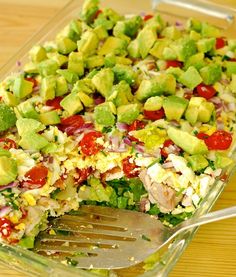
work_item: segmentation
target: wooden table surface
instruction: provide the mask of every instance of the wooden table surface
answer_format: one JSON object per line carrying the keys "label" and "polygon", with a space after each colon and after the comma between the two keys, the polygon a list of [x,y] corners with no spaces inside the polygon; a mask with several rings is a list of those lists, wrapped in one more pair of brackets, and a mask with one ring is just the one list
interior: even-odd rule
{"label": "wooden table surface", "polygon": [[[236,276],[236,219],[229,219],[227,220],[201,227],[193,240],[175,267],[169,277],[188,277],[192,276],[211,277],[231,277]],[[9,58],[12,55],[23,45],[25,41],[47,22],[67,1],[63,0],[0,0],[0,66],[4,64]],[[215,206],[214,209],[218,209],[228,207],[236,204],[236,177],[235,175]],[[0,277],[7,276],[22,277],[25,276],[11,269],[0,266]],[[236,5],[236,0],[215,0],[215,2]],[[127,5],[132,5],[132,1],[127,1]]]}

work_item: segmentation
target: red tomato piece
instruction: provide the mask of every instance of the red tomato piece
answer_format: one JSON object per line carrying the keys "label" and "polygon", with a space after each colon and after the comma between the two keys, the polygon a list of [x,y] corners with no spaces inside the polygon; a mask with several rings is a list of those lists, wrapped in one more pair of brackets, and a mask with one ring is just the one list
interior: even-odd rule
{"label": "red tomato piece", "polygon": [[227,150],[230,146],[232,142],[232,136],[230,133],[223,130],[219,130],[215,132],[212,135],[205,139],[205,142],[209,150]]}
{"label": "red tomato piece", "polygon": [[99,15],[100,13],[101,15],[102,11],[103,10],[98,9],[100,10],[97,10],[94,16],[94,21]]}
{"label": "red tomato piece", "polygon": [[12,231],[12,225],[11,221],[5,218],[0,218],[0,235],[1,237],[6,239],[7,238],[11,235]]}
{"label": "red tomato piece", "polygon": [[[146,123],[142,121],[138,120],[135,120],[130,126],[129,124],[128,131],[128,132],[135,131],[135,130],[139,130],[143,129],[146,125]],[[140,141],[136,138],[130,135],[128,135],[128,138],[132,141],[138,142]]]}
{"label": "red tomato piece", "polygon": [[161,149],[161,155],[165,158],[169,157],[168,156],[168,153],[166,152],[166,148],[170,146],[170,145],[174,145],[174,142],[171,140],[169,139],[165,141],[162,148]]}
{"label": "red tomato piece", "polygon": [[161,119],[165,117],[165,113],[163,108],[160,109],[155,111],[150,111],[144,110],[144,114],[145,118],[150,119],[148,120],[153,120],[153,121]]}
{"label": "red tomato piece", "polygon": [[129,156],[125,158],[122,161],[123,173],[124,171],[125,176],[129,178],[133,178],[138,176],[140,171],[138,166],[133,162],[132,162],[129,160],[133,157]]}
{"label": "red tomato piece", "polygon": [[66,118],[62,118],[61,120],[61,124],[58,125],[58,128],[62,131],[67,133],[67,135],[73,135],[75,131],[83,126],[85,122],[82,116],[78,115],[74,115]]}
{"label": "red tomato piece", "polygon": [[47,100],[46,103],[46,105],[51,107],[55,110],[57,109],[61,109],[60,102],[62,101],[63,97],[58,96],[60,97],[55,97],[55,98],[51,100]]}
{"label": "red tomato piece", "polygon": [[152,14],[148,14],[146,15],[145,15],[143,19],[144,21],[148,21],[149,19],[153,18],[153,15]]}
{"label": "red tomato piece", "polygon": [[15,148],[16,150],[17,146],[14,140],[7,138],[1,138],[0,141],[0,147],[2,147],[4,149],[8,150],[12,148]]}
{"label": "red tomato piece", "polygon": [[81,169],[77,168],[76,171],[76,173],[80,176],[77,178],[76,176],[75,180],[75,183],[79,185],[88,179],[88,178],[92,172],[92,168],[90,167],[88,168]]}
{"label": "red tomato piece", "polygon": [[101,132],[95,131],[91,131],[91,132],[84,134],[84,135],[82,139],[79,143],[80,148],[81,146],[81,151],[84,155],[89,156],[97,154],[99,151],[103,149],[103,146],[95,141],[99,138],[103,136]]}
{"label": "red tomato piece", "polygon": [[218,49],[223,48],[226,44],[226,42],[224,38],[222,37],[218,37],[220,38],[216,38],[215,48]]}
{"label": "red tomato piece", "polygon": [[166,61],[166,69],[170,67],[178,67],[182,68],[183,67],[183,63],[179,61],[175,60],[168,60],[170,61]]}
{"label": "red tomato piece", "polygon": [[31,77],[28,77],[24,79],[33,83],[33,88],[37,86],[38,84],[37,80],[35,78]]}
{"label": "red tomato piece", "polygon": [[236,62],[236,58],[232,58],[228,61],[231,61]]}
{"label": "red tomato piece", "polygon": [[25,178],[28,179],[22,182],[21,181],[20,187],[28,189],[33,189],[40,188],[46,184],[47,180],[48,172],[48,170],[45,166],[41,165],[36,165],[25,174]]}
{"label": "red tomato piece", "polygon": [[206,134],[201,132],[197,134],[197,138],[198,138],[205,141],[205,140],[210,136]]}
{"label": "red tomato piece", "polygon": [[216,93],[216,91],[213,86],[203,84],[199,84],[196,88],[197,94],[202,97],[203,97],[208,100],[209,99],[213,97]]}

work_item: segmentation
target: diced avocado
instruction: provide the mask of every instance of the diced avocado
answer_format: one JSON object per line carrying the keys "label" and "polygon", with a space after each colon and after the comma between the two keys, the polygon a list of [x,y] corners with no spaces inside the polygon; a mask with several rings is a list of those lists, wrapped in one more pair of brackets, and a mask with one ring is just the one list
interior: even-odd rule
{"label": "diced avocado", "polygon": [[77,46],[77,45],[74,41],[67,37],[61,37],[56,40],[57,48],[57,49],[59,53],[64,55],[68,54],[73,51],[76,50]]}
{"label": "diced avocado", "polygon": [[118,55],[125,56],[127,52],[126,53],[127,46],[127,42],[119,38],[111,36],[109,36],[104,43],[100,49],[98,50],[98,54],[101,55],[106,55],[111,53],[115,55]]}
{"label": "diced avocado", "polygon": [[106,102],[102,104],[96,106],[94,110],[94,114],[95,122],[98,124],[106,126],[113,126],[115,123],[115,117],[113,113],[114,110],[116,110],[113,103],[111,102]]}
{"label": "diced avocado", "polygon": [[214,104],[210,102],[206,101],[204,101],[199,108],[198,113],[198,121],[205,123],[209,122],[211,118],[213,112],[215,108]]}
{"label": "diced avocado", "polygon": [[213,63],[200,69],[200,73],[204,83],[207,85],[212,85],[214,84],[221,79],[222,71],[221,66],[218,64],[213,64]]}
{"label": "diced avocado", "polygon": [[162,108],[163,104],[163,98],[159,96],[156,96],[148,98],[144,105],[144,110],[153,111],[160,110]]}
{"label": "diced avocado", "polygon": [[57,62],[58,66],[60,67],[68,62],[68,57],[64,55],[60,54],[57,52],[49,52],[51,53],[47,53],[47,56],[48,58],[53,60]]}
{"label": "diced avocado", "polygon": [[90,23],[93,19],[95,15],[99,8],[98,3],[99,5],[99,0],[85,0],[83,3],[80,16],[82,20],[87,21],[85,22]]}
{"label": "diced avocado", "polygon": [[163,105],[166,117],[169,120],[174,120],[179,121],[182,116],[184,113],[188,105],[188,100],[185,99],[174,95],[164,98]]}
{"label": "diced avocado", "polygon": [[55,76],[48,76],[44,78],[43,78],[41,82],[40,93],[40,95],[44,101],[55,98],[56,80]]}
{"label": "diced avocado", "polygon": [[5,156],[10,158],[11,156],[11,155],[10,151],[7,150],[0,147],[0,156]]}
{"label": "diced avocado", "polygon": [[176,80],[179,81],[180,76],[185,72],[180,68],[178,67],[169,67],[165,72],[166,74],[170,74],[173,75]]}
{"label": "diced avocado", "polygon": [[188,153],[192,155],[197,154],[204,154],[208,152],[208,149],[204,141],[190,134],[189,133],[173,127],[169,127],[167,131],[167,133],[169,137],[175,144]]}
{"label": "diced avocado", "polygon": [[13,87],[13,93],[15,97],[19,98],[23,98],[27,96],[32,93],[33,89],[33,83],[24,79],[23,76],[20,76],[15,79]]}
{"label": "diced avocado", "polygon": [[226,71],[227,75],[231,76],[232,74],[236,74],[236,62],[232,61],[226,61],[225,63]]}
{"label": "diced avocado", "polygon": [[133,100],[133,95],[132,95],[130,87],[126,81],[122,81],[118,84],[112,87],[112,90],[111,94],[107,100],[109,101],[113,101],[113,102],[117,107],[123,105],[127,104],[131,101]]}
{"label": "diced avocado", "polygon": [[236,39],[229,39],[227,40],[228,42],[228,46],[230,51],[235,51],[236,49]]}
{"label": "diced avocado", "polygon": [[5,156],[1,156],[0,159],[0,186],[9,184],[9,183],[13,182],[16,178],[18,173],[17,168],[17,164],[15,160]]}
{"label": "diced avocado", "polygon": [[94,31],[97,36],[99,40],[103,40],[107,38],[109,35],[105,27],[101,25],[100,25],[96,27],[95,26]]}
{"label": "diced avocado", "polygon": [[79,95],[74,93],[71,93],[65,97],[60,103],[61,107],[68,112],[69,115],[72,115],[77,113],[83,110],[83,106],[80,100]]}
{"label": "diced avocado", "polygon": [[126,105],[123,105],[118,107],[117,110],[117,121],[120,122],[128,124],[130,124],[138,117],[140,112],[140,108],[138,104],[130,104]]}
{"label": "diced avocado", "polygon": [[209,24],[205,22],[202,23],[201,33],[203,37],[220,37],[220,30],[212,25]]}
{"label": "diced avocado", "polygon": [[83,79],[82,79],[78,81],[77,81],[72,90],[72,93],[79,93],[77,92],[82,91],[87,94],[90,94],[95,92],[95,86],[93,84],[91,79],[85,78]]}
{"label": "diced avocado", "polygon": [[130,57],[134,58],[138,58],[140,57],[139,44],[137,39],[133,40],[129,43],[129,44],[127,48],[128,53]]}
{"label": "diced avocado", "polygon": [[86,68],[93,69],[91,68],[102,67],[104,64],[104,58],[103,56],[95,55],[94,56],[88,57],[85,62],[86,64]]}
{"label": "diced avocado", "polygon": [[61,96],[67,93],[68,91],[68,86],[66,80],[63,76],[58,76],[56,79],[56,83],[55,96]]}
{"label": "diced avocado", "polygon": [[131,38],[134,38],[138,31],[142,23],[142,19],[141,16],[133,16],[133,17],[126,19],[122,21],[118,21],[113,30],[113,34],[118,37],[123,35],[127,36]]}
{"label": "diced avocado", "polygon": [[153,96],[157,96],[163,94],[174,94],[175,92],[176,85],[176,81],[174,77],[170,74],[160,73],[160,74],[156,76],[156,77],[149,80],[142,80],[140,85],[136,93],[136,96],[139,101],[144,101],[148,98]]}
{"label": "diced avocado", "polygon": [[82,53],[75,52],[71,52],[69,55],[68,65],[68,69],[73,72],[74,72],[80,76],[82,76],[84,73],[84,63],[83,58],[81,54]]}
{"label": "diced avocado", "polygon": [[234,161],[228,157],[221,153],[217,152],[216,152],[215,156],[216,154],[215,166],[218,168],[224,168],[229,166],[233,164]]}
{"label": "diced avocado", "polygon": [[201,34],[200,34],[197,32],[193,30],[191,30],[189,35],[190,39],[192,39],[196,41],[200,40],[201,38]]}
{"label": "diced avocado", "polygon": [[116,82],[119,82],[123,80],[127,82],[130,85],[134,84],[136,80],[137,76],[135,72],[133,71],[132,67],[127,65],[118,64],[114,66],[112,70],[113,70]]}
{"label": "diced avocado", "polygon": [[142,58],[144,58],[146,57],[153,46],[157,39],[157,35],[156,28],[151,27],[147,26],[148,27],[144,27],[139,33],[137,38],[139,47],[139,51],[140,53]]}
{"label": "diced avocado", "polygon": [[177,56],[175,52],[172,48],[168,47],[165,47],[162,54],[164,60],[176,60],[177,58]]}
{"label": "diced avocado", "polygon": [[180,30],[179,30],[174,26],[167,26],[166,29],[165,27],[161,33],[161,35],[168,38],[172,40],[176,40],[180,38],[181,37],[181,33]]}
{"label": "diced avocado", "polygon": [[109,68],[106,68],[101,70],[92,78],[92,82],[96,88],[98,92],[99,92],[106,98],[110,96],[114,80],[114,75],[113,71]]}
{"label": "diced avocado", "polygon": [[170,40],[165,38],[161,38],[163,39],[158,39],[150,50],[149,53],[155,57],[159,59],[162,59],[163,57],[163,52],[165,47],[169,46],[170,42]]}
{"label": "diced avocado", "polygon": [[6,90],[2,89],[1,88],[0,94],[4,103],[9,106],[12,107],[13,107],[19,104],[19,100],[20,101],[18,97],[17,97],[12,93]]}
{"label": "diced avocado", "polygon": [[61,69],[57,70],[57,73],[65,78],[68,83],[75,83],[78,79],[78,75],[75,73],[67,69]]}
{"label": "diced avocado", "polygon": [[[49,143],[47,139],[43,137],[43,136],[33,132],[29,132],[29,133],[24,134],[21,138],[19,142],[19,144],[23,149],[30,150],[36,150],[38,151],[43,148]],[[30,128],[29,125],[28,128]]]}
{"label": "diced avocado", "polygon": [[57,34],[56,39],[57,40],[61,38],[67,37],[67,38],[71,39],[71,40],[76,42],[80,38],[82,31],[82,22],[78,20],[70,20],[72,21],[68,24]]}
{"label": "diced avocado", "polygon": [[232,74],[232,76],[230,84],[230,88],[233,93],[236,93],[236,73],[234,74]]}
{"label": "diced avocado", "polygon": [[165,20],[163,20],[163,18],[159,15],[161,14],[155,14],[152,18],[146,21],[144,25],[146,27],[153,27],[155,28],[157,33],[159,33],[165,28],[167,24]]}
{"label": "diced avocado", "polygon": [[214,49],[215,43],[216,43],[216,39],[214,38],[204,38],[197,41],[197,47],[199,52],[206,53]]}
{"label": "diced avocado", "polygon": [[16,116],[12,108],[11,108],[5,104],[4,103],[0,103],[0,132],[3,131],[5,131],[14,126],[16,122]]}
{"label": "diced avocado", "polygon": [[132,60],[129,58],[118,56],[116,56],[116,63],[118,64],[127,65],[131,65],[132,64]]}
{"label": "diced avocado", "polygon": [[35,109],[33,105],[30,100],[29,102],[28,100],[26,101],[25,101],[19,104],[17,107],[18,110],[22,116],[22,117],[36,119],[36,121],[39,117],[39,114],[38,113]]}
{"label": "diced avocado", "polygon": [[47,58],[46,55],[46,49],[45,51],[44,47],[37,45],[35,45],[29,52],[29,54],[30,58],[33,63],[38,63],[46,59]]}
{"label": "diced avocado", "polygon": [[82,53],[85,56],[90,56],[94,54],[95,54],[97,48],[99,43],[99,40],[95,32],[88,30],[82,34],[81,38],[77,43],[78,52]]}
{"label": "diced avocado", "polygon": [[48,59],[43,61],[38,64],[38,68],[40,75],[44,76],[43,77],[51,75],[55,75],[57,70],[59,69],[58,63],[54,60]]}
{"label": "diced avocado", "polygon": [[182,74],[179,79],[180,82],[187,87],[191,89],[193,89],[202,82],[202,80],[201,76],[198,72],[196,68],[192,66],[190,66],[187,70],[187,71]]}
{"label": "diced avocado", "polygon": [[60,117],[59,117],[57,112],[54,110],[51,111],[43,113],[42,112],[39,116],[39,120],[45,125],[52,125],[59,124],[60,122]]}
{"label": "diced avocado", "polygon": [[169,46],[176,52],[177,56],[177,60],[179,61],[183,61],[183,62],[187,60],[188,58],[197,53],[197,49],[196,42],[193,40],[187,37],[186,38],[182,38],[177,40],[172,44]]}
{"label": "diced avocado", "polygon": [[36,74],[38,73],[38,69],[37,64],[30,62],[26,63],[23,67],[23,71],[30,74]]}
{"label": "diced avocado", "polygon": [[34,248],[34,244],[35,238],[34,236],[26,236],[28,237],[24,237],[19,241],[18,245],[22,247],[27,249],[31,249]]}
{"label": "diced avocado", "polygon": [[187,159],[190,165],[194,172],[195,171],[199,171],[206,168],[208,166],[208,162],[207,160],[204,156],[200,154],[196,154],[196,155],[189,156]]}
{"label": "diced avocado", "polygon": [[104,8],[102,13],[99,14],[97,18],[96,18],[94,22],[94,26],[96,27],[101,25],[108,30],[111,30],[116,23],[121,20],[124,20],[124,17],[117,13],[117,12],[110,8]]}
{"label": "diced avocado", "polygon": [[204,60],[204,53],[198,53],[194,55],[189,58],[188,59],[185,63],[184,69],[185,67],[186,71],[190,66],[194,66],[197,70],[199,70],[206,65],[206,62]]}
{"label": "diced avocado", "polygon": [[201,21],[198,20],[194,18],[190,18],[190,20],[189,18],[186,24],[187,29],[189,30],[193,30],[197,32],[201,32],[202,28],[202,24]]}
{"label": "diced avocado", "polygon": [[20,136],[24,136],[25,134],[32,133],[36,133],[44,130],[45,128],[45,126],[40,122],[34,119],[22,118],[21,118],[17,120],[16,125],[18,132]]}
{"label": "diced avocado", "polygon": [[92,98],[85,93],[81,91],[80,92],[79,90],[78,95],[81,101],[85,107],[91,107],[94,103],[94,102],[93,98]]}

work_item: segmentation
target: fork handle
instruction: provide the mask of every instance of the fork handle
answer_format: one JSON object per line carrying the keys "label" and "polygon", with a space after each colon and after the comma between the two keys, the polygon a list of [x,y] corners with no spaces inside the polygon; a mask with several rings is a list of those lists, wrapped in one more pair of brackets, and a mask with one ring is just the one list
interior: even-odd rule
{"label": "fork handle", "polygon": [[208,213],[199,217],[193,217],[185,221],[179,225],[175,227],[176,234],[188,229],[190,229],[199,226],[209,223],[225,219],[229,218],[236,217],[236,206],[231,207]]}

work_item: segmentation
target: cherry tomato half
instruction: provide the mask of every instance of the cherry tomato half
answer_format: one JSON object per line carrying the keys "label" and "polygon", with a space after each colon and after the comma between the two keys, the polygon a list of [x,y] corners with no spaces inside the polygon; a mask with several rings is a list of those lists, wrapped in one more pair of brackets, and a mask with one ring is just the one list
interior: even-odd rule
{"label": "cherry tomato half", "polygon": [[150,119],[148,120],[153,120],[153,121],[161,119],[165,117],[165,113],[163,108],[160,109],[155,111],[150,111],[144,110],[144,114],[145,118]]}
{"label": "cherry tomato half", "polygon": [[124,171],[125,176],[129,178],[133,178],[138,176],[140,171],[138,166],[133,162],[132,162],[129,160],[133,157],[129,156],[125,158],[122,161],[123,173]]}
{"label": "cherry tomato half", "polygon": [[216,38],[215,48],[218,49],[223,48],[226,44],[226,42],[224,38],[222,37],[218,37],[220,38]]}
{"label": "cherry tomato half", "polygon": [[166,61],[166,69],[168,69],[170,67],[177,67],[182,68],[183,67],[183,63],[179,61],[175,60],[168,60],[170,61]]}
{"label": "cherry tomato half", "polygon": [[215,132],[212,135],[205,139],[205,142],[209,150],[227,150],[230,146],[232,142],[232,136],[230,133],[223,130],[219,130]]}
{"label": "cherry tomato half", "polygon": [[35,78],[31,77],[27,77],[24,79],[33,83],[33,88],[37,86],[38,84],[37,80]]}
{"label": "cherry tomato half", "polygon": [[161,155],[165,158],[169,157],[168,156],[168,152],[167,154],[166,148],[170,146],[170,145],[174,145],[174,142],[171,140],[169,139],[165,141],[162,148],[161,149]]}
{"label": "cherry tomato half", "polygon": [[4,149],[8,150],[12,148],[15,148],[16,150],[17,146],[14,140],[7,138],[1,138],[0,141],[0,147]]}
{"label": "cherry tomato half", "polygon": [[[137,130],[140,130],[144,128],[145,128],[146,124],[145,122],[139,120],[135,120],[130,126],[129,124],[128,131],[129,132]],[[128,138],[132,141],[138,142],[140,141],[136,138],[130,135],[128,135]]]}
{"label": "cherry tomato half", "polygon": [[85,122],[82,116],[78,115],[74,115],[66,118],[62,118],[61,120],[61,124],[58,125],[58,128],[62,131],[67,133],[67,135],[73,135],[75,131],[83,126]]}
{"label": "cherry tomato half", "polygon": [[84,155],[89,156],[97,154],[99,151],[103,149],[103,146],[95,141],[99,138],[103,136],[101,132],[95,131],[91,131],[91,132],[84,134],[84,135],[82,139],[79,143],[80,148],[81,146],[81,151]]}
{"label": "cherry tomato half", "polygon": [[6,239],[7,238],[11,235],[12,231],[12,225],[11,221],[5,218],[0,218],[0,235],[1,237]]}
{"label": "cherry tomato half", "polygon": [[48,169],[45,166],[41,165],[36,165],[25,174],[25,178],[27,178],[28,179],[22,182],[21,181],[20,187],[28,189],[33,189],[40,188],[46,184],[47,180],[48,173]]}
{"label": "cherry tomato half", "polygon": [[148,14],[146,15],[145,15],[143,19],[144,21],[148,21],[149,19],[153,18],[153,15],[149,14]]}
{"label": "cherry tomato half", "polygon": [[63,97],[58,96],[60,97],[55,97],[55,98],[51,100],[47,100],[46,103],[46,105],[51,107],[54,109],[52,110],[61,109],[60,102],[62,101]]}
{"label": "cherry tomato half", "polygon": [[79,185],[88,179],[88,178],[92,172],[92,168],[90,167],[82,169],[77,168],[76,170],[76,174],[77,173],[79,177],[77,178],[76,176],[75,180],[75,183]]}
{"label": "cherry tomato half", "polygon": [[203,97],[208,100],[209,99],[213,97],[216,93],[216,91],[213,86],[203,84],[199,84],[196,88],[197,94],[202,97]]}

